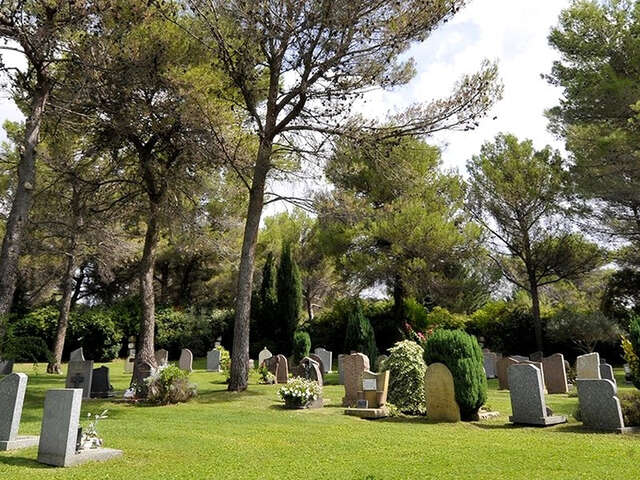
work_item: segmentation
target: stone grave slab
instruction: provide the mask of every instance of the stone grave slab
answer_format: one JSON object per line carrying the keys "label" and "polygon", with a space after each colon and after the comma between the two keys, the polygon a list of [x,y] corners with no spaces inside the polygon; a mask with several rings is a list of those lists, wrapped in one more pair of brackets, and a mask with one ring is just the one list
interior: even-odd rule
{"label": "stone grave slab", "polygon": [[38,436],[19,436],[18,434],[24,400],[28,379],[27,375],[23,373],[12,373],[0,380],[0,451],[15,450],[30,447],[38,444]]}
{"label": "stone grave slab", "polygon": [[513,424],[540,426],[544,427],[568,422],[566,416],[552,415],[546,406],[543,387],[542,373],[538,367],[534,365],[525,363],[520,363],[509,366],[508,370],[512,415],[508,418]]}
{"label": "stone grave slab", "polygon": [[160,349],[155,352],[155,357],[156,363],[158,367],[166,365],[168,365],[168,351],[164,349]]}
{"label": "stone grave slab", "polygon": [[221,359],[221,352],[217,348],[213,348],[212,350],[207,353],[207,371],[214,372],[221,372],[222,370],[220,361]]}
{"label": "stone grave slab", "polygon": [[76,445],[78,438],[79,419],[82,401],[82,389],[54,389],[46,393],[37,462],[59,467],[67,467],[91,461],[105,461],[122,455],[122,451],[103,448],[84,450],[79,453],[76,452]]}
{"label": "stone grave slab", "polygon": [[361,353],[356,353],[343,356],[343,368],[345,395],[342,400],[342,405],[350,407],[356,404],[358,399],[358,392],[361,388],[361,382],[362,376],[365,370],[369,370],[369,360],[367,356]]}
{"label": "stone grave slab", "polygon": [[265,346],[262,351],[259,352],[258,361],[258,366],[262,366],[263,362],[274,355],[270,352]]}
{"label": "stone grave slab", "polygon": [[543,373],[546,387],[549,394],[563,394],[568,392],[568,388],[567,377],[564,358],[562,354],[557,353],[543,359]]}
{"label": "stone grave slab", "polygon": [[489,379],[496,378],[497,374],[496,370],[497,364],[497,356],[494,352],[488,351],[483,351],[483,361],[486,377]]}
{"label": "stone grave slab", "polygon": [[319,347],[314,350],[314,352],[322,361],[322,365],[324,369],[323,374],[329,373],[332,369],[332,362],[333,356],[332,358],[333,352],[329,351],[322,347]]}
{"label": "stone grave slab", "polygon": [[181,354],[179,360],[179,368],[190,373],[193,371],[193,356],[192,352],[188,349],[182,349]]}
{"label": "stone grave slab", "polygon": [[109,398],[114,396],[114,390],[110,382],[109,367],[103,366],[93,370],[91,385],[91,398]]}
{"label": "stone grave slab", "polygon": [[83,391],[82,398],[90,398],[93,373],[93,361],[89,360],[83,361],[73,361],[68,363],[66,381],[64,386],[68,389],[80,389]]}
{"label": "stone grave slab", "polygon": [[429,420],[441,422],[457,422],[461,421],[460,409],[456,401],[455,394],[454,379],[449,369],[443,363],[434,363],[428,366],[425,374],[424,385],[426,404],[426,415]]}
{"label": "stone grave slab", "polygon": [[614,431],[621,432],[625,431],[625,427],[621,409],[620,402],[617,396],[617,388],[609,379],[576,379],[582,423],[587,427],[598,430]]}
{"label": "stone grave slab", "polygon": [[499,390],[509,390],[508,377],[508,370],[509,366],[513,365],[518,363],[518,361],[511,357],[501,357],[497,362],[496,371],[499,383]]}
{"label": "stone grave slab", "polygon": [[587,354],[576,357],[576,379],[600,379],[600,371],[599,367],[600,363],[599,354],[595,352]]}

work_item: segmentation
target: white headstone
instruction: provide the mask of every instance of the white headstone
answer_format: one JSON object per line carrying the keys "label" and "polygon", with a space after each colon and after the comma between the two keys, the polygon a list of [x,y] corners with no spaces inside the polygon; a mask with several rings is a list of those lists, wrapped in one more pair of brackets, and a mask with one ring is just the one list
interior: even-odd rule
{"label": "white headstone", "polygon": [[258,365],[261,366],[265,360],[272,357],[273,356],[271,352],[265,347],[264,347],[262,351],[259,353],[258,360]]}
{"label": "white headstone", "polygon": [[576,379],[601,379],[599,366],[600,364],[599,354],[595,352],[587,354],[576,357]]}

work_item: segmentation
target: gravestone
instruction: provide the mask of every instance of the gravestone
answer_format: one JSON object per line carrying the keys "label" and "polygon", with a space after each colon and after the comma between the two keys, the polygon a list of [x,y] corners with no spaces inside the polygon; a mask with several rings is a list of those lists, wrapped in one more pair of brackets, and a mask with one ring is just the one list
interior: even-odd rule
{"label": "gravestone", "polygon": [[512,423],[517,424],[541,426],[549,426],[567,422],[566,416],[553,416],[550,411],[546,406],[543,388],[543,378],[542,373],[538,367],[534,365],[525,363],[520,363],[509,366],[508,371],[508,375],[512,412],[512,416],[508,417]]}
{"label": "gravestone", "polygon": [[448,368],[443,363],[434,363],[429,365],[426,371],[424,381],[424,387],[426,403],[426,415],[429,420],[444,422],[457,422],[461,421],[460,410],[455,397],[455,392],[453,376]]}
{"label": "gravestone", "polygon": [[600,363],[599,354],[596,352],[587,354],[576,357],[576,379],[600,379],[600,371],[599,367]]}
{"label": "gravestone", "polygon": [[[390,372],[388,370],[380,373],[375,373],[365,369],[360,376],[356,402],[355,401],[356,408],[346,408],[344,413],[350,415],[368,419],[383,418],[389,415],[389,411],[386,405]],[[349,364],[348,357],[345,361],[345,381],[347,381]],[[361,356],[366,359],[366,355]]]}
{"label": "gravestone", "polygon": [[73,361],[68,363],[66,381],[64,386],[68,389],[81,389],[83,393],[81,398],[90,399],[93,374],[93,361],[89,360],[83,361]]}
{"label": "gravestone", "polygon": [[109,367],[103,366],[93,370],[91,385],[91,398],[109,398],[114,396],[113,387],[110,383],[109,372]]}
{"label": "gravestone", "polygon": [[314,350],[314,352],[322,361],[322,365],[324,369],[323,373],[329,373],[332,369],[332,352],[327,350],[323,347],[319,347]]}
{"label": "gravestone", "polygon": [[340,385],[344,385],[344,358],[347,356],[344,354],[339,354],[338,357],[338,363],[339,383]]}
{"label": "gravestone", "polygon": [[527,357],[519,355],[512,355],[509,357],[519,362],[521,362],[530,361],[529,357]]}
{"label": "gravestone", "polygon": [[301,376],[309,380],[317,381],[322,388],[323,385],[323,376],[320,364],[311,357],[304,357],[300,363],[300,370]]}
{"label": "gravestone", "polygon": [[322,358],[315,354],[310,354],[309,357],[310,358],[319,364],[320,370],[322,374],[322,375],[324,379],[324,374],[325,374],[327,370],[325,369],[324,364]]}
{"label": "gravestone", "polygon": [[584,426],[598,430],[623,431],[625,427],[619,400],[616,394],[617,389],[613,382],[607,379],[576,379],[581,417]]}
{"label": "gravestone", "polygon": [[182,349],[181,354],[179,360],[179,368],[190,373],[193,371],[193,356],[192,352],[188,349]]}
{"label": "gravestone", "polygon": [[12,360],[4,360],[0,359],[0,375],[8,375],[12,373],[13,371],[14,361]]}
{"label": "gravestone", "polygon": [[156,363],[158,367],[164,366],[168,365],[168,351],[164,349],[161,349],[157,351],[156,350],[155,355]]}
{"label": "gravestone", "polygon": [[617,386],[617,381],[616,381],[613,369],[611,365],[606,363],[601,363],[599,366],[600,375],[601,379],[605,379],[609,380],[613,382],[613,384]]}
{"label": "gravestone", "polygon": [[483,360],[485,372],[487,378],[496,378],[497,357],[496,354],[490,351],[483,351]]}
{"label": "gravestone", "polygon": [[47,391],[45,399],[38,453],[38,462],[53,466],[64,467],[71,466],[91,461],[103,461],[123,455],[121,451],[117,450],[102,448],[83,450],[77,453],[76,446],[78,438],[79,419],[82,401],[82,391],[78,389],[57,389]]}
{"label": "gravestone", "polygon": [[83,354],[83,348],[81,347],[70,353],[69,362],[80,361],[85,361],[85,358]]}
{"label": "gravestone", "polygon": [[279,353],[276,357],[276,365],[275,372],[276,382],[279,384],[286,384],[288,381],[288,362],[286,357]]}
{"label": "gravestone", "polygon": [[272,357],[272,354],[265,346],[262,351],[259,352],[258,361],[258,365],[261,366],[267,359]]}
{"label": "gravestone", "polygon": [[255,369],[255,361],[252,359],[250,359],[249,362],[249,369]]}
{"label": "gravestone", "polygon": [[625,383],[629,384],[632,383],[632,372],[629,364],[625,363],[623,366],[624,372]]}
{"label": "gravestone", "polygon": [[221,352],[217,348],[213,348],[212,350],[208,352],[207,357],[207,371],[214,372],[221,372],[222,370],[220,361],[221,359]]}
{"label": "gravestone", "polygon": [[543,371],[546,387],[549,394],[563,394],[568,392],[567,376],[563,354],[557,353],[543,359],[544,370]]}
{"label": "gravestone", "polygon": [[361,388],[362,376],[365,370],[369,370],[369,360],[365,354],[358,353],[343,356],[343,368],[345,395],[342,400],[342,405],[350,407],[356,404],[358,399],[358,392]]}
{"label": "gravestone", "polygon": [[134,336],[130,336],[128,342],[128,355],[125,361],[125,373],[131,373],[134,371],[136,352],[136,339]]}
{"label": "gravestone", "polygon": [[388,370],[380,373],[376,373],[366,370],[362,372],[361,382],[361,386],[358,392],[358,400],[366,400],[369,408],[380,408],[386,405],[390,373]]}
{"label": "gravestone", "polygon": [[529,360],[533,361],[534,362],[543,362],[544,356],[543,352],[541,351],[536,351],[529,356]]}
{"label": "gravestone", "polygon": [[542,375],[543,389],[543,391],[546,390],[546,386],[544,380],[544,372],[543,363],[541,362],[537,362],[529,360],[524,360],[517,363],[529,364],[537,367],[540,371]]}
{"label": "gravestone", "polygon": [[18,436],[19,427],[20,423],[28,378],[26,374],[20,373],[13,373],[0,380],[0,451],[15,450],[30,447],[38,444],[38,436]]}
{"label": "gravestone", "polygon": [[509,390],[508,375],[508,370],[509,366],[513,365],[519,362],[511,357],[503,357],[498,360],[496,369],[499,383],[499,390]]}

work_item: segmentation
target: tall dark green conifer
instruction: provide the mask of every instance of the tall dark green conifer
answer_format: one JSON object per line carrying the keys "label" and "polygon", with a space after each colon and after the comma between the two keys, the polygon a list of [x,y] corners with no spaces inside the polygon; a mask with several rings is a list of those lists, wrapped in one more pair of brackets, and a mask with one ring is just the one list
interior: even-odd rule
{"label": "tall dark green conifer", "polygon": [[293,337],[299,323],[302,306],[302,288],[300,274],[296,263],[292,255],[290,244],[286,243],[283,247],[277,274],[277,307],[278,322],[280,327],[277,332],[279,336],[277,343],[285,354],[291,353]]}
{"label": "tall dark green conifer", "polygon": [[276,332],[278,328],[277,317],[278,319],[278,301],[276,285],[276,266],[273,254],[269,251],[263,270],[262,282],[259,294],[259,302],[257,316],[258,331],[261,337],[260,341],[267,346],[274,347],[277,342]]}

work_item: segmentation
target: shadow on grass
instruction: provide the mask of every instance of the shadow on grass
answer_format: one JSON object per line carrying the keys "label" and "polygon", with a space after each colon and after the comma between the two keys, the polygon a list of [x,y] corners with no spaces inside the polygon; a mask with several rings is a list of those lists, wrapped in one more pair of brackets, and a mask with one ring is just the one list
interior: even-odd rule
{"label": "shadow on grass", "polygon": [[51,467],[38,462],[35,459],[23,457],[17,457],[13,456],[5,457],[0,455],[0,464],[5,465],[17,467],[23,467],[34,468],[47,469]]}
{"label": "shadow on grass", "polygon": [[198,403],[202,403],[211,404],[242,400],[248,397],[264,396],[265,392],[260,392],[253,390],[248,390],[241,392],[231,392],[226,390],[206,391],[200,393],[200,391],[194,401]]}

